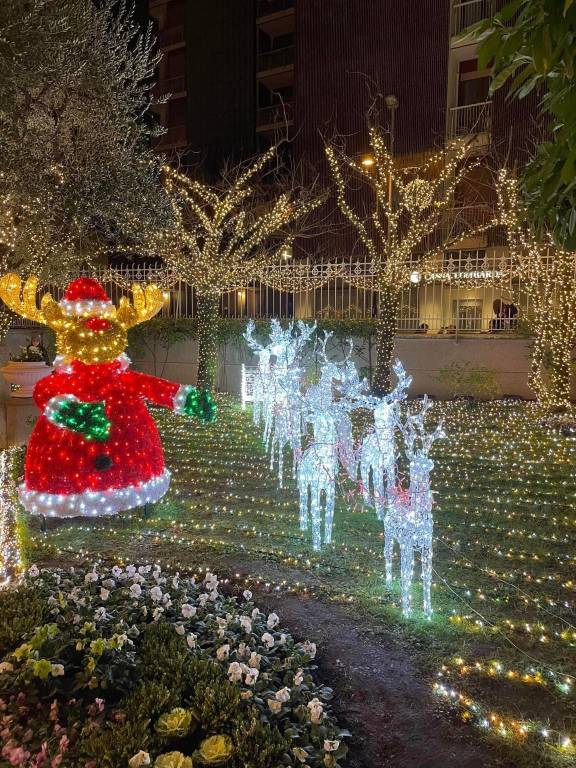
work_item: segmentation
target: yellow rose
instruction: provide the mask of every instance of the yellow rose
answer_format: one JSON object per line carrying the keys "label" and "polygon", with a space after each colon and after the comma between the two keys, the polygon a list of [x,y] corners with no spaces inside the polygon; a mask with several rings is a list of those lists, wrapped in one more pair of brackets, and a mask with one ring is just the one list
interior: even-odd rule
{"label": "yellow rose", "polygon": [[193,716],[191,711],[183,708],[174,708],[168,713],[161,715],[156,724],[155,728],[158,733],[163,736],[176,737],[183,737],[189,734],[195,728],[197,724],[196,720],[193,720]]}
{"label": "yellow rose", "polygon": [[233,746],[232,741],[229,736],[223,735],[217,735],[205,739],[201,744],[198,751],[200,757],[203,762],[209,765],[218,765],[226,762],[233,752]]}
{"label": "yellow rose", "polygon": [[192,759],[177,751],[172,751],[174,752],[165,753],[157,757],[154,763],[154,768],[192,768],[193,766]]}

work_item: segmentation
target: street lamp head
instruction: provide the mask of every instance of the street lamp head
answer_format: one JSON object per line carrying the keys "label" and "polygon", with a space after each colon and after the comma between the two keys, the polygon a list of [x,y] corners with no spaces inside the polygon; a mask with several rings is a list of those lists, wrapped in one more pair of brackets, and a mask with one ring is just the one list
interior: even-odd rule
{"label": "street lamp head", "polygon": [[368,156],[363,157],[361,161],[361,165],[367,168],[369,168],[373,166],[375,162],[374,158],[372,156],[368,155]]}
{"label": "street lamp head", "polygon": [[392,110],[397,108],[399,104],[398,98],[395,95],[391,94],[386,96],[385,95],[384,101],[387,108]]}

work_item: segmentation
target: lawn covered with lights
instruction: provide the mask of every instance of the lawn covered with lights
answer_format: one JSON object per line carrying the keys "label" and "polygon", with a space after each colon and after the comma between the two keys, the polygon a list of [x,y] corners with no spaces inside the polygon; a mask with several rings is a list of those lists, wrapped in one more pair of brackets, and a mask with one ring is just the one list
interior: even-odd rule
{"label": "lawn covered with lights", "polygon": [[[512,401],[476,405],[467,402],[435,403],[434,410],[443,417],[448,438],[434,446],[435,531],[433,617],[429,623],[417,609],[412,620],[401,619],[397,584],[388,592],[384,583],[383,526],[344,482],[339,489],[332,544],[313,553],[309,534],[299,531],[297,494],[291,478],[280,492],[250,414],[229,398],[220,398],[218,422],[204,427],[165,412],[155,412],[173,479],[169,494],[146,514],[142,509],[112,519],[59,521],[42,534],[38,520],[29,520],[23,535],[26,561],[51,564],[101,558],[109,562],[157,562],[183,572],[209,567],[258,589],[278,590],[281,607],[282,594],[297,593],[321,601],[345,604],[351,615],[369,619],[374,626],[391,628],[406,645],[440,704],[503,748],[505,743],[521,756],[519,765],[571,764],[576,733],[574,588],[576,524],[576,440],[540,425],[534,405]],[[413,605],[421,607],[418,582]]]}

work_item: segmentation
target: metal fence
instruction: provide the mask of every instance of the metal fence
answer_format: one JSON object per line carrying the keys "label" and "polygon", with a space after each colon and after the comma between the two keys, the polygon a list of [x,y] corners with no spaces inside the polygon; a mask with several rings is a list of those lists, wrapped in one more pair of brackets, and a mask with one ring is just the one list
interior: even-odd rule
{"label": "metal fence", "polygon": [[[410,287],[402,291],[397,321],[399,333],[454,334],[520,332],[531,309],[521,284],[511,273],[507,252],[504,248],[451,250],[427,266],[426,274],[412,271]],[[313,262],[290,260],[266,268],[259,279],[235,286],[221,295],[220,315],[229,318],[271,318],[362,320],[377,317],[379,294],[376,271],[369,261],[349,258],[340,260]],[[160,316],[176,318],[194,318],[197,306],[195,289],[160,266],[127,266],[120,269],[102,269],[85,273],[100,279],[113,302],[128,294],[132,283],[155,282],[163,288],[165,300]],[[62,288],[47,286],[57,300],[62,296]],[[16,327],[32,327],[28,321],[16,320]]]}
{"label": "metal fence", "polygon": [[452,9],[451,32],[452,36],[458,35],[469,26],[490,16],[493,11],[493,0],[468,0],[465,2],[455,2]]}

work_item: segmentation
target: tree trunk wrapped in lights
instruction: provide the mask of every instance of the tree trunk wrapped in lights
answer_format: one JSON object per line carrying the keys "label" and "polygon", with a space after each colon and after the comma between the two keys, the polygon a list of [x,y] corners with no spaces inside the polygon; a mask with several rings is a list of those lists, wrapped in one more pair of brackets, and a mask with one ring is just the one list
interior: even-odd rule
{"label": "tree trunk wrapped in lights", "polygon": [[505,229],[514,272],[518,275],[530,299],[533,315],[533,331],[534,335],[529,382],[540,404],[548,411],[564,411],[570,404],[572,369],[572,351],[576,335],[576,253],[555,249],[551,237],[537,237],[529,224],[519,190],[519,181],[503,169],[498,176],[497,189],[500,219]]}
{"label": "tree trunk wrapped in lights", "polygon": [[[479,159],[470,159],[468,145],[463,143],[454,146],[449,151],[436,153],[417,167],[400,168],[386,146],[385,132],[379,124],[369,124],[368,131],[371,163],[361,164],[332,144],[326,146],[326,154],[336,188],[337,201],[340,211],[356,231],[360,244],[370,262],[370,283],[360,276],[355,284],[376,288],[379,296],[377,339],[377,364],[371,387],[376,395],[383,395],[390,391],[390,373],[397,322],[397,316],[402,290],[426,277],[427,266],[442,256],[445,249],[456,244],[463,238],[480,234],[495,225],[491,216],[480,225],[468,214],[479,209],[479,205],[454,206],[455,191],[462,189],[471,170],[480,164]],[[356,206],[348,200],[348,175],[359,179],[371,193],[372,209],[358,214]]]}
{"label": "tree trunk wrapped in lights", "polygon": [[322,204],[324,195],[294,184],[288,186],[284,178],[281,187],[269,185],[265,187],[259,183],[266,169],[276,157],[278,149],[274,146],[250,163],[239,167],[224,175],[219,185],[211,186],[187,176],[169,167],[165,167],[165,185],[171,200],[175,223],[167,229],[158,230],[145,240],[144,250],[152,255],[161,257],[173,272],[193,286],[198,299],[199,343],[198,377],[204,387],[214,389],[216,380],[216,340],[219,299],[224,292],[246,287],[247,283],[260,277],[270,265],[279,264],[286,258],[286,250],[297,236],[303,234],[308,215]]}

